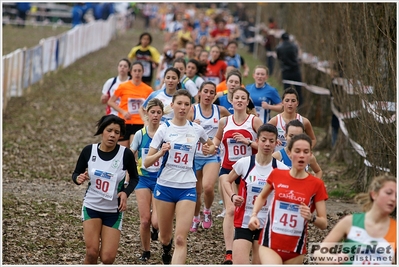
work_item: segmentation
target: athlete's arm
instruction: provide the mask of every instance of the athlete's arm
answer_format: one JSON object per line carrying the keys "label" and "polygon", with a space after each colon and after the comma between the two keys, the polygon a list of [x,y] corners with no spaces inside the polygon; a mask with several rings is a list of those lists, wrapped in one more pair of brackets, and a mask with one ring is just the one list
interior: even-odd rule
{"label": "athlete's arm", "polygon": [[232,114],[226,109],[226,108],[222,106],[218,106],[221,118],[226,117],[230,115]]}
{"label": "athlete's arm", "polygon": [[283,107],[282,103],[276,104],[269,104],[265,101],[262,101],[262,108],[265,109],[277,112],[281,112]]}
{"label": "athlete's arm", "polygon": [[274,116],[274,117],[270,119],[268,123],[273,125],[276,126],[277,126],[277,116]]}
{"label": "athlete's arm", "polygon": [[268,183],[266,183],[262,190],[256,199],[254,205],[253,210],[248,227],[249,229],[253,231],[254,230],[259,229],[260,225],[259,218],[258,220],[257,215],[263,206],[266,202],[267,198],[272,191],[272,186]]}
{"label": "athlete's arm", "polygon": [[[263,124],[262,120],[258,117],[254,117],[253,124],[253,128],[256,133],[257,133],[258,130],[261,125],[263,125]],[[250,147],[257,150],[258,148],[258,144],[255,139],[251,144]]]}
{"label": "athlete's arm", "polygon": [[[320,245],[320,248],[314,251],[313,252],[313,256],[315,257],[315,261],[320,264],[339,264],[339,257],[347,255],[347,254],[341,255],[343,254],[332,254],[327,252],[322,254],[320,251],[321,248],[325,249],[329,249],[329,248],[334,246],[337,242],[341,242],[343,238],[345,238],[349,232],[350,228],[352,224],[352,215],[348,215],[338,222],[333,228]],[[312,246],[309,252],[312,252]]]}
{"label": "athlete's arm", "polygon": [[139,114],[141,118],[145,125],[148,124],[146,113],[146,112],[143,106],[142,105],[139,109]]}
{"label": "athlete's arm", "polygon": [[80,175],[85,173],[87,169],[88,165],[88,162],[91,156],[91,145],[88,145],[82,150],[77,162],[76,165],[75,169],[72,175],[72,180],[75,184],[79,185],[83,183],[77,183],[77,177]]}
{"label": "athlete's arm", "polygon": [[209,137],[202,147],[202,151],[204,154],[205,155],[214,155],[216,151],[216,147],[212,140]]}
{"label": "athlete's arm", "polygon": [[323,173],[314,155],[313,154],[310,160],[310,163],[309,164],[311,168],[314,173],[314,176],[318,178],[322,179],[322,175]]}
{"label": "athlete's arm", "polygon": [[312,142],[312,148],[314,148],[317,141],[317,140],[314,133],[312,126],[310,122],[307,118],[303,118],[304,125],[305,129],[305,133],[311,138]]}
{"label": "athlete's arm", "polygon": [[127,197],[131,194],[137,185],[139,180],[135,158],[133,153],[130,149],[126,149],[124,155],[123,159],[124,169],[126,169],[129,175],[129,185],[121,191],[125,192]]}
{"label": "athlete's arm", "polygon": [[327,227],[328,221],[327,223],[327,218],[326,209],[325,200],[322,200],[315,203],[316,207],[316,212],[317,214],[316,219],[313,224],[317,227],[322,230],[325,230]]}
{"label": "athlete's arm", "polygon": [[220,145],[223,135],[223,129],[226,124],[226,122],[227,118],[225,117],[223,118],[221,118],[219,122],[219,126],[217,131],[213,139],[213,142],[216,147],[218,147]]}
{"label": "athlete's arm", "polygon": [[152,147],[150,147],[147,156],[144,161],[144,167],[147,168],[151,166],[156,162],[160,159],[159,158],[163,156],[171,147],[170,143],[163,143],[161,148],[162,149],[158,150]]}
{"label": "athlete's arm", "polygon": [[192,105],[187,116],[187,118],[189,121],[193,121],[194,117],[194,106]]}
{"label": "athlete's arm", "polygon": [[215,96],[213,103],[219,105],[219,102],[215,103],[218,98],[222,96],[223,96],[223,92],[218,92]]}
{"label": "athlete's arm", "polygon": [[226,196],[229,196],[231,201],[233,202],[234,206],[241,206],[244,200],[243,197],[240,196],[234,193],[232,186],[233,183],[239,176],[233,168],[227,176],[225,175],[224,175],[220,177],[221,181],[222,191],[223,189],[226,194]]}
{"label": "athlete's arm", "polygon": [[131,117],[129,112],[121,108],[116,102],[116,101],[118,98],[119,97],[114,94],[108,101],[107,104],[111,107],[117,111],[124,116],[123,117],[123,118],[128,119],[132,118]]}
{"label": "athlete's arm", "polygon": [[277,151],[273,153],[272,156],[274,158],[279,161],[283,160],[282,159],[280,151]]}

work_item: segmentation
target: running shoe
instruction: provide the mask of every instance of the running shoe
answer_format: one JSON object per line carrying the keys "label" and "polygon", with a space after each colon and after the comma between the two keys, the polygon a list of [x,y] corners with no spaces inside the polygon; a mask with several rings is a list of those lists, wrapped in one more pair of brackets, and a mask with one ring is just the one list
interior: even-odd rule
{"label": "running shoe", "polygon": [[154,241],[158,240],[158,229],[156,229],[152,227],[151,232],[151,240]]}
{"label": "running shoe", "polygon": [[190,232],[197,232],[199,224],[200,224],[200,220],[196,218],[193,218],[192,227],[191,225]]}
{"label": "running shoe", "polygon": [[202,223],[202,227],[205,229],[210,229],[213,224],[212,217],[212,213],[210,209],[209,211],[205,211],[203,212],[204,216],[204,221]]}
{"label": "running shoe", "polygon": [[223,211],[215,217],[219,218],[224,218],[225,216],[226,211],[224,208]]}
{"label": "running shoe", "polygon": [[164,253],[162,256],[162,258],[163,264],[168,265],[172,264],[171,263],[172,257],[169,253],[167,254]]}
{"label": "running shoe", "polygon": [[173,237],[172,239],[168,245],[164,246],[164,245],[162,246],[163,248],[162,260],[165,265],[167,265],[171,264],[172,256],[170,254],[172,247],[173,241]]}
{"label": "running shoe", "polygon": [[144,261],[144,262],[150,259],[150,251],[143,251],[142,255],[139,259],[140,261]]}
{"label": "running shoe", "polygon": [[226,265],[232,265],[233,263],[232,258],[232,254],[225,254],[225,258],[223,264]]}

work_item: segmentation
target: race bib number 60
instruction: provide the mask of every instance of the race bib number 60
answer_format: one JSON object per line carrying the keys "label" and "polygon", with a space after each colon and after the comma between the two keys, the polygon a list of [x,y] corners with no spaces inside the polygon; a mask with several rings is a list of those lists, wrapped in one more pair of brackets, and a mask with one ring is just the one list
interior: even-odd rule
{"label": "race bib number 60", "polygon": [[229,138],[227,139],[228,147],[228,159],[235,162],[236,161],[243,157],[252,155],[252,149],[245,144],[238,142],[234,139],[233,138]]}

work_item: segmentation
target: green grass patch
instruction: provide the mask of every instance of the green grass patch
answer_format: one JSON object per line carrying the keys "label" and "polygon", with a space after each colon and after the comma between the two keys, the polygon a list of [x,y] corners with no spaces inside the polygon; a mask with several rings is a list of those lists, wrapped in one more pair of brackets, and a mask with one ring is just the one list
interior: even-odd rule
{"label": "green grass patch", "polygon": [[[19,48],[31,48],[39,44],[41,39],[56,36],[69,30],[71,28],[64,26],[59,26],[54,28],[50,26],[36,26],[28,25],[23,28],[12,26],[14,25],[5,25],[2,27],[3,47],[2,51],[3,55],[9,54]],[[29,38],[26,37],[29,36]]]}

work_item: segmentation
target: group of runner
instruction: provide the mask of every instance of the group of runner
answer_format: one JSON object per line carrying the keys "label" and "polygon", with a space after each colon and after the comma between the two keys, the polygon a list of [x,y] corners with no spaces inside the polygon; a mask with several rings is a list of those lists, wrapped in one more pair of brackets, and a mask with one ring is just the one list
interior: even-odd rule
{"label": "group of runner", "polygon": [[[100,143],[87,146],[83,149],[72,177],[77,185],[89,180],[88,189],[84,198],[82,213],[86,251],[85,263],[97,263],[99,255],[103,263],[112,263],[115,259],[119,241],[123,212],[126,208],[126,198],[135,190],[140,218],[140,236],[143,250],[140,260],[145,261],[151,258],[150,240],[158,240],[162,245],[162,260],[164,264],[185,264],[187,255],[187,237],[190,232],[197,232],[199,227],[209,229],[213,226],[214,215],[211,210],[215,198],[214,191],[217,181],[224,206],[223,231],[225,246],[224,264],[302,264],[306,252],[307,226],[310,222],[322,230],[327,228],[326,201],[328,197],[322,178],[322,171],[312,152],[316,139],[310,121],[297,113],[298,95],[294,88],[286,89],[281,99],[277,90],[267,83],[269,69],[261,65],[254,67],[253,74],[254,83],[244,86],[242,76],[248,75],[249,69],[242,57],[236,54],[237,41],[228,36],[223,18],[215,16],[213,34],[197,54],[194,36],[186,34],[187,26],[178,29],[177,20],[164,37],[170,39],[162,55],[151,45],[152,37],[148,31],[140,35],[138,45],[132,48],[127,58],[118,61],[118,76],[108,79],[103,87],[101,101],[108,104],[107,114],[98,123],[97,134],[103,135]],[[382,210],[362,217],[365,234],[382,239],[386,234],[381,229],[377,237],[368,230],[387,225],[386,219],[396,207],[396,180],[381,179],[378,185],[371,188],[370,198],[375,210]],[[326,239],[336,241],[338,235],[345,235],[352,229],[341,227],[338,233]],[[159,80],[158,88],[150,88],[153,77]],[[201,194],[205,194],[201,219]],[[186,48],[178,50],[183,40]],[[392,225],[388,223],[389,232],[392,237]],[[271,111],[277,112],[277,116],[271,117]],[[216,89],[225,86],[225,91]],[[225,56],[224,50],[231,51]],[[179,41],[179,36],[187,36]]]}

